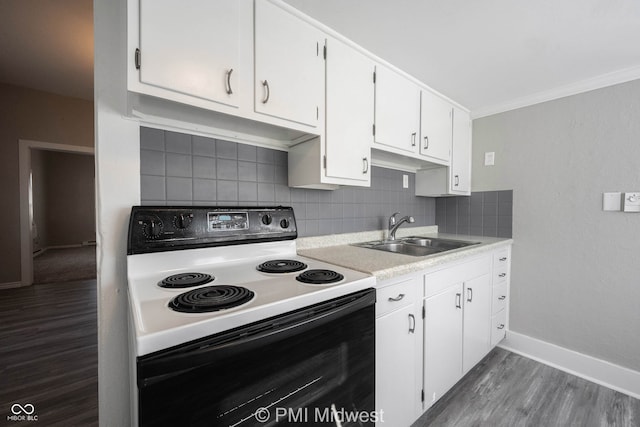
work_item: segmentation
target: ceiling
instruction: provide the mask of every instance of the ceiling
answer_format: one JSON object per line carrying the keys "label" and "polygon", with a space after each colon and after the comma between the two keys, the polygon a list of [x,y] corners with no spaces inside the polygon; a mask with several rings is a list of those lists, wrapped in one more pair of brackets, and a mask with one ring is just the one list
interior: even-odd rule
{"label": "ceiling", "polygon": [[[640,78],[640,2],[636,0],[540,0],[536,2],[521,0],[285,0],[292,5],[465,106],[477,117],[624,81]],[[93,5],[91,0],[0,0],[0,81],[85,99],[93,99]]]}

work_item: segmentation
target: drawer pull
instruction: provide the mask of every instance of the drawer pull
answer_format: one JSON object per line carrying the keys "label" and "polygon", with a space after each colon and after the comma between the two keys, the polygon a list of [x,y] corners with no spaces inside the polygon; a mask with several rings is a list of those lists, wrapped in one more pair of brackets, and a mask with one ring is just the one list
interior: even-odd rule
{"label": "drawer pull", "polygon": [[397,302],[403,299],[405,295],[405,294],[400,293],[397,297],[394,298],[390,297],[389,296],[388,301],[393,302]]}
{"label": "drawer pull", "polygon": [[497,299],[501,300],[505,300],[506,298],[506,296],[504,295],[501,296]]}
{"label": "drawer pull", "polygon": [[505,325],[504,324],[501,324],[496,328],[500,330],[504,329]]}
{"label": "drawer pull", "polygon": [[415,317],[413,314],[409,314],[410,327],[409,328],[409,333],[415,333],[416,322],[415,321]]}
{"label": "drawer pull", "polygon": [[469,288],[467,289],[468,293],[467,302],[472,302],[473,296],[473,292],[472,288]]}
{"label": "drawer pull", "polygon": [[460,293],[456,293],[456,308],[462,309],[461,308],[461,295]]}
{"label": "drawer pull", "polygon": [[506,273],[502,273],[497,276],[501,277],[505,277],[506,275]]}
{"label": "drawer pull", "polygon": [[507,260],[507,257],[503,257],[499,258],[499,261],[503,262]]}

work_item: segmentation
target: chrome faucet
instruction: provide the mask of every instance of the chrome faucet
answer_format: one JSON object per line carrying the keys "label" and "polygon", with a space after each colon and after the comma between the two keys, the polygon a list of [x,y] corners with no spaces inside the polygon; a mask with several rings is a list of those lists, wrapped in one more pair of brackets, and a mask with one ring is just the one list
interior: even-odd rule
{"label": "chrome faucet", "polygon": [[398,220],[396,220],[396,215],[399,215],[399,211],[391,215],[388,222],[389,230],[388,240],[396,240],[395,234],[397,230],[404,222],[413,223],[416,221],[412,216],[405,216]]}

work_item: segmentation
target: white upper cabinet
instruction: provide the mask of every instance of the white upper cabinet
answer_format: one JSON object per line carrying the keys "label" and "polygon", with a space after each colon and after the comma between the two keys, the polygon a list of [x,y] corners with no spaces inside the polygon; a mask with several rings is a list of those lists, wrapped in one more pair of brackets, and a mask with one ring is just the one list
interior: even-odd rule
{"label": "white upper cabinet", "polygon": [[465,195],[470,195],[471,179],[471,141],[472,137],[471,120],[469,113],[458,108],[454,108],[453,115],[453,133],[452,158],[450,172],[450,190],[452,194]]}
{"label": "white upper cabinet", "polygon": [[377,66],[375,80],[375,143],[388,147],[383,149],[401,154],[417,154],[419,150],[420,114],[420,89],[414,82],[399,74],[383,66]]}
{"label": "white upper cabinet", "polygon": [[452,135],[452,115],[453,107],[449,102],[427,90],[423,90],[421,97],[421,124],[420,153],[434,162],[449,166],[451,153]]}
{"label": "white upper cabinet", "polygon": [[325,40],[324,35],[321,31],[291,13],[268,1],[256,0],[254,4],[255,10],[255,32],[254,36],[255,46],[255,111],[261,113],[298,123],[318,127],[322,124],[321,115],[324,110],[324,63],[323,52]]}
{"label": "white upper cabinet", "polygon": [[240,92],[249,88],[243,88],[238,84],[240,75],[252,71],[240,68],[240,2],[233,0],[191,0],[187,2],[180,2],[173,0],[139,0],[139,51],[136,55],[140,83],[153,86],[161,89],[234,107],[238,106]]}
{"label": "white upper cabinet", "polygon": [[371,174],[370,155],[373,138],[372,128],[374,117],[374,102],[373,79],[374,63],[368,58],[351,47],[330,37],[327,41],[326,74],[326,153],[327,159],[326,176],[336,178],[342,178],[355,181],[350,185],[369,185]]}

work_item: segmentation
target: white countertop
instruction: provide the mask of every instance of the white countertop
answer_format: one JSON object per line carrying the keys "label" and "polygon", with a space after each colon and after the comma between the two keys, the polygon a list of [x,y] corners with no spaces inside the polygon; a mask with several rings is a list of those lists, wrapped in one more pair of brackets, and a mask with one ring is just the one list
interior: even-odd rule
{"label": "white countertop", "polygon": [[383,231],[324,236],[298,239],[298,247],[297,251],[299,255],[374,275],[379,280],[385,280],[398,276],[427,269],[433,267],[504,247],[513,243],[513,239],[449,234],[437,232],[437,227],[412,227],[398,230],[398,237],[417,236],[480,242],[479,244],[431,255],[419,257],[353,246],[353,243],[383,239]]}

